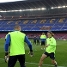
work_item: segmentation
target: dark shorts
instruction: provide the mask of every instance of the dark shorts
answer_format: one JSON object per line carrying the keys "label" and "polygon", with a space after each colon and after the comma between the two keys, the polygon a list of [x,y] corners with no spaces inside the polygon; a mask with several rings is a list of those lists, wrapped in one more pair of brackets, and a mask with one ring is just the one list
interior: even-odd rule
{"label": "dark shorts", "polygon": [[41,46],[44,45],[45,45],[45,41],[41,41]]}
{"label": "dark shorts", "polygon": [[48,56],[46,57],[50,57],[53,61],[55,59],[55,55],[52,51],[52,53],[49,53],[45,52],[44,54]]}
{"label": "dark shorts", "polygon": [[34,40],[35,45],[37,42],[37,40]]}
{"label": "dark shorts", "polygon": [[8,63],[8,67],[14,67],[16,63],[17,59],[19,61],[20,65],[20,67],[25,67],[25,55],[17,55],[15,56],[10,56],[9,59]]}

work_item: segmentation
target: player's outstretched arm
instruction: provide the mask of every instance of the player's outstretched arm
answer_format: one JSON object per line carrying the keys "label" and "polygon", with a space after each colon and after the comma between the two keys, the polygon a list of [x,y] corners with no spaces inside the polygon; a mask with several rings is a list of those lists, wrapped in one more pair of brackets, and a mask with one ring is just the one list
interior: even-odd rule
{"label": "player's outstretched arm", "polygon": [[30,50],[29,53],[31,57],[33,56],[33,52],[32,45],[27,36],[25,36],[25,41],[27,44]]}
{"label": "player's outstretched arm", "polygon": [[4,48],[5,50],[5,62],[8,62],[9,57],[8,53],[9,55],[8,50],[10,43],[10,35],[8,35],[6,39]]}

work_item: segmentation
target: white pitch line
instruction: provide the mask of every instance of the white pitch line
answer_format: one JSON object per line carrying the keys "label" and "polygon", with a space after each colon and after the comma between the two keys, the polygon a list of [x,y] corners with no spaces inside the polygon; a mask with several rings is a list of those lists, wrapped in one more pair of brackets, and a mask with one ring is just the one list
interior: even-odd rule
{"label": "white pitch line", "polygon": [[[25,62],[25,63],[34,65],[32,64],[37,65],[38,65],[38,63],[30,62]],[[55,65],[47,64],[43,64],[43,66],[52,66],[53,67]],[[4,58],[0,58],[0,60],[4,61]],[[60,67],[67,67],[65,66],[57,66]]]}
{"label": "white pitch line", "polygon": [[5,60],[2,58],[0,58],[0,60]]}
{"label": "white pitch line", "polygon": [[[43,66],[52,66],[53,67],[55,65],[47,64],[43,64]],[[27,62],[25,63],[32,64],[38,65],[38,63]],[[57,66],[60,67],[66,67],[64,66]]]}

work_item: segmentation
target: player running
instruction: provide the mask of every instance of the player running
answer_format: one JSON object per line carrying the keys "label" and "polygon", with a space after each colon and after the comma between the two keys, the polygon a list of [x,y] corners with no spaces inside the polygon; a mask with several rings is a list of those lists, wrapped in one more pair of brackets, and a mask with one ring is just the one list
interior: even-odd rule
{"label": "player running", "polygon": [[47,41],[46,46],[46,48],[45,53],[43,53],[40,59],[39,63],[39,67],[42,67],[43,62],[45,58],[50,57],[50,58],[52,62],[52,65],[53,63],[55,67],[57,67],[57,62],[55,60],[55,55],[56,45],[56,41],[54,37],[52,36],[55,35],[51,32],[47,32],[47,35],[48,37],[46,41]]}

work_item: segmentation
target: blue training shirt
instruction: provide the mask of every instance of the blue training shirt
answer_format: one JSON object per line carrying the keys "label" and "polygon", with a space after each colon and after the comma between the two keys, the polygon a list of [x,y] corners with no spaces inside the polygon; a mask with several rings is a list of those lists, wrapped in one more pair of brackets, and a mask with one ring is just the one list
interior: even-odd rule
{"label": "blue training shirt", "polygon": [[[6,39],[5,46],[4,45],[5,48],[6,53],[7,52],[10,45],[10,40],[11,42],[10,35],[9,33]],[[32,51],[32,45],[27,36],[25,36],[25,40],[24,41],[29,45],[27,46],[31,49],[29,50]]]}

